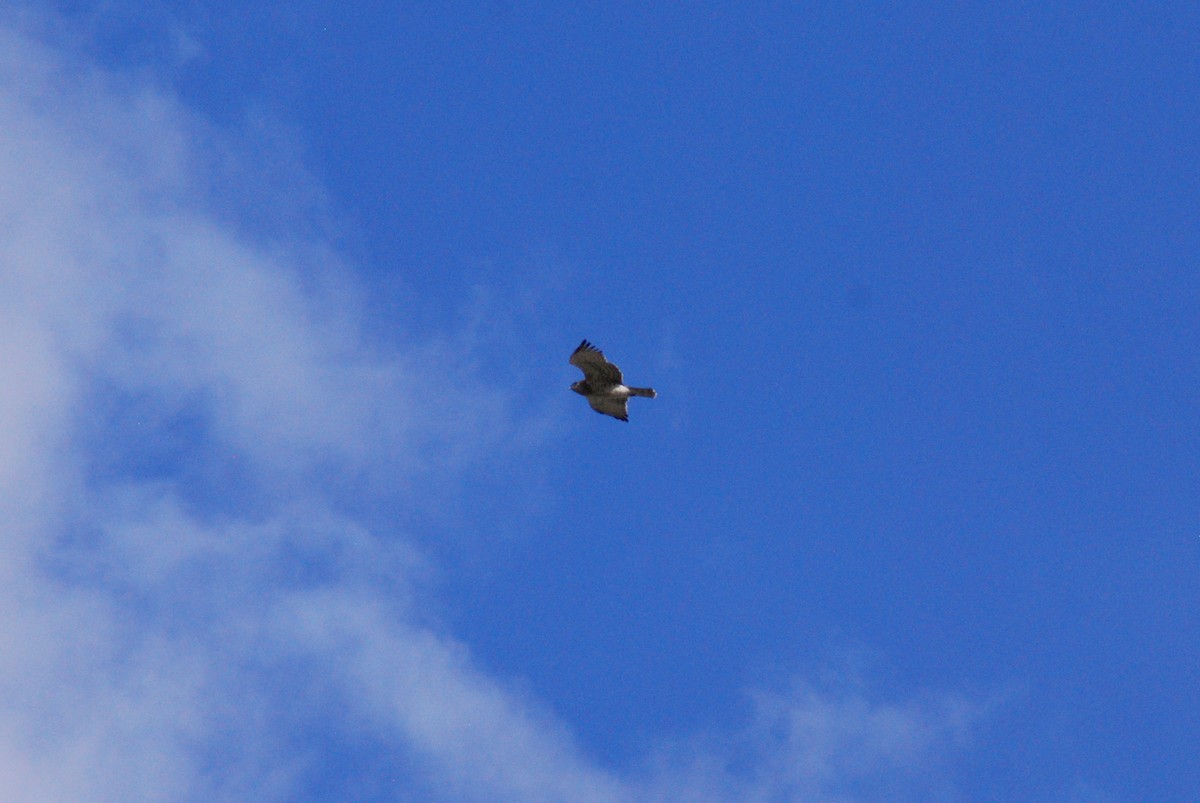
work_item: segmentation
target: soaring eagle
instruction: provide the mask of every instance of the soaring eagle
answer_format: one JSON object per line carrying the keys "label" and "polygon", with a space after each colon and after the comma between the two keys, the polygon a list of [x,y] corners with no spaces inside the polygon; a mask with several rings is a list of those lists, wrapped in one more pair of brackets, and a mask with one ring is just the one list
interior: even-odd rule
{"label": "soaring eagle", "polygon": [[571,385],[570,389],[584,396],[594,411],[628,422],[627,401],[632,396],[655,398],[657,393],[653,389],[629,387],[624,384],[620,369],[605,358],[602,352],[585,339],[570,356],[569,363],[583,370],[584,379]]}

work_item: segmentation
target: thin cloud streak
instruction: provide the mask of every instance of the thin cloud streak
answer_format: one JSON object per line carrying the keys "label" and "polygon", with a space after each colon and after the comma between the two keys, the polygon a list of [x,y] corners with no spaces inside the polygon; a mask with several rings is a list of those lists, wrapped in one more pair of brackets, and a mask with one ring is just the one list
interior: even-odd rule
{"label": "thin cloud streak", "polygon": [[683,739],[663,749],[656,759],[652,785],[656,799],[775,801],[956,800],[962,796],[955,787],[949,759],[967,747],[999,701],[978,701],[954,694],[926,695],[899,702],[874,700],[861,688],[819,689],[796,681],[784,691],[758,689],[749,693],[749,720],[738,730]]}
{"label": "thin cloud streak", "polygon": [[[330,783],[320,741],[373,744],[413,774],[379,786],[384,799],[417,788],[448,799],[632,800],[694,786],[706,795],[772,798],[779,789],[819,795],[832,788],[847,762],[917,765],[934,745],[961,741],[974,719],[965,709],[829,708],[818,696],[759,701],[760,731],[789,734],[752,752],[750,772],[722,771],[713,786],[689,759],[647,779],[597,766],[580,750],[566,726],[526,695],[475,668],[468,651],[421,612],[428,561],[414,541],[352,513],[354,494],[378,495],[404,505],[406,482],[495,454],[527,425],[505,413],[506,400],[436,343],[384,346],[364,341],[355,290],[334,255],[308,232],[253,234],[223,219],[217,180],[198,176],[221,140],[162,90],[78,63],[11,30],[0,30],[0,220],[0,631],[8,647],[0,661],[0,789],[15,800],[288,799]],[[717,749],[704,762],[728,765]],[[813,746],[833,742],[833,756]]]}

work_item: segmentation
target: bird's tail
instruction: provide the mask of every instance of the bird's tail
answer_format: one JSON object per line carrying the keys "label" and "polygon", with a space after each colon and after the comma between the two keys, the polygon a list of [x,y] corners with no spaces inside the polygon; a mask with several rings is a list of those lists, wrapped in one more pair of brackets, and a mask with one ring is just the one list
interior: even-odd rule
{"label": "bird's tail", "polygon": [[630,387],[629,390],[631,396],[638,396],[650,398],[655,398],[657,394],[655,390],[651,388],[638,388]]}

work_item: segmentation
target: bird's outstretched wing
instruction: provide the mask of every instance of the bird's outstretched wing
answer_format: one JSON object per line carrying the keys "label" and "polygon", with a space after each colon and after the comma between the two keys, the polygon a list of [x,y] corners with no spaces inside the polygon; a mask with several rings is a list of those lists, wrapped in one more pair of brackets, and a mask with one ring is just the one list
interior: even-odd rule
{"label": "bird's outstretched wing", "polygon": [[591,408],[600,413],[608,415],[623,421],[628,422],[628,414],[627,399],[613,396],[598,396],[595,395],[587,397]]}
{"label": "bird's outstretched wing", "polygon": [[571,355],[569,362],[582,370],[588,383],[593,386],[602,386],[619,384],[623,383],[622,373],[616,365],[606,360],[602,352],[585,339]]}

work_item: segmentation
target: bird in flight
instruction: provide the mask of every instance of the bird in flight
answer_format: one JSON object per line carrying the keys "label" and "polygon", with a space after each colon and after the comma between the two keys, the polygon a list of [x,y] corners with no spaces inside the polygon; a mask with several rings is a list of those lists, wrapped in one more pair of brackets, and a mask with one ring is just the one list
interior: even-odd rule
{"label": "bird in flight", "polygon": [[653,389],[629,387],[624,384],[620,369],[605,358],[602,352],[585,339],[571,355],[569,362],[583,371],[584,379],[571,384],[570,389],[584,396],[594,411],[628,422],[627,401],[632,396],[655,398],[657,393]]}

